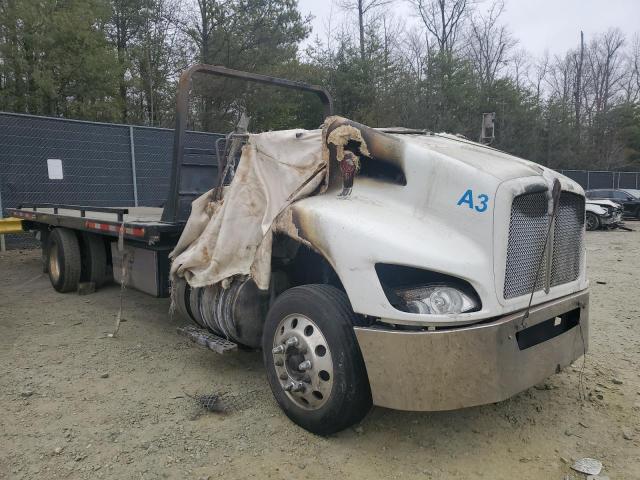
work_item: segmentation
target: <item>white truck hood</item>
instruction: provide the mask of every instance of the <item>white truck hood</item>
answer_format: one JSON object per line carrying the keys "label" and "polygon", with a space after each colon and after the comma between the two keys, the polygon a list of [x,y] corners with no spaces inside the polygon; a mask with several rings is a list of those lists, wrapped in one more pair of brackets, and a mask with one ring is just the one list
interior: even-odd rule
{"label": "white truck hood", "polygon": [[453,160],[462,162],[481,172],[489,174],[500,180],[504,180],[535,175],[541,175],[545,168],[538,164],[509,154],[502,151],[467,140],[450,134],[442,133],[438,134],[414,135],[393,135],[403,141],[419,146],[446,156]]}
{"label": "white truck hood", "polygon": [[[357,313],[383,318],[392,323],[411,324],[456,324],[471,323],[524,308],[529,301],[523,297],[505,300],[503,296],[507,242],[512,199],[524,193],[547,191],[554,178],[559,180],[564,191],[584,196],[582,188],[574,181],[540,165],[451,135],[441,134],[413,134],[389,132],[391,146],[384,144],[385,140],[371,136],[367,148],[394,155],[394,162],[405,174],[407,184],[399,184],[383,178],[366,177],[365,168],[355,179],[351,195],[340,199],[340,185],[333,182],[327,192],[298,201],[291,208],[291,217],[299,237],[323,255],[336,271]],[[407,266],[455,276],[471,284],[482,300],[482,310],[451,316],[421,315],[397,311],[387,300],[375,270],[377,263]],[[587,288],[586,277],[583,270],[577,281],[534,294],[533,305]]]}

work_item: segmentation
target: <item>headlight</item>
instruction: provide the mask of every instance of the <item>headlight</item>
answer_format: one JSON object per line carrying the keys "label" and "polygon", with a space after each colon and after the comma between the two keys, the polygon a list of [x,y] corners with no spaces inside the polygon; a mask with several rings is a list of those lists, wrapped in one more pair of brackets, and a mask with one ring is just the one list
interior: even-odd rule
{"label": "headlight", "polygon": [[464,292],[456,288],[445,285],[425,285],[423,286],[404,288],[399,288],[395,290],[396,295],[402,299],[407,312],[421,314],[434,314],[441,315],[462,313],[476,309],[478,305],[477,301]]}

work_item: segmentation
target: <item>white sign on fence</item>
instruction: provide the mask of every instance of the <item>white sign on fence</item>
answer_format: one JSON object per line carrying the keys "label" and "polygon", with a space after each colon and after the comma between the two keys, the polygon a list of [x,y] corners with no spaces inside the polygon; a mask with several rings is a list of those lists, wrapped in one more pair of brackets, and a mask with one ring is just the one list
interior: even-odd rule
{"label": "white sign on fence", "polygon": [[47,159],[48,173],[49,179],[56,180],[63,180],[63,172],[62,163],[61,159]]}

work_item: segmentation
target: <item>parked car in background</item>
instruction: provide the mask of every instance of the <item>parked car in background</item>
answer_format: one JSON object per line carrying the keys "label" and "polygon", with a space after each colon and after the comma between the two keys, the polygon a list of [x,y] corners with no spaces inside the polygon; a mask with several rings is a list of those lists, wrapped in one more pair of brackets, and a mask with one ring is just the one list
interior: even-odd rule
{"label": "parked car in background", "polygon": [[601,229],[616,228],[622,224],[623,208],[621,205],[610,200],[587,200],[585,207],[586,213],[586,229],[590,231]]}
{"label": "parked car in background", "polygon": [[624,188],[620,190],[622,190],[639,199],[640,199],[640,189],[630,189]]}
{"label": "parked car in background", "polygon": [[626,217],[634,217],[640,219],[640,199],[624,190],[620,189],[595,189],[586,191],[586,198],[589,200],[611,200],[622,205],[623,207],[623,215]]}

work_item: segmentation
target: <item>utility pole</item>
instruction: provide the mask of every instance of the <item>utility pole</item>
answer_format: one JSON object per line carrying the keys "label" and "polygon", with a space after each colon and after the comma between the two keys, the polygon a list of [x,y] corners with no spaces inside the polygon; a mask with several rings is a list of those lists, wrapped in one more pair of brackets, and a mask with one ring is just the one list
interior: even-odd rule
{"label": "utility pole", "polygon": [[584,57],[584,34],[582,30],[580,33],[580,50],[579,59],[576,63],[576,85],[574,95],[575,122],[576,148],[576,155],[579,156],[581,147],[581,107],[582,85],[582,76]]}
{"label": "utility pole", "polygon": [[154,126],[154,117],[153,84],[152,66],[151,45],[150,19],[153,12],[150,8],[144,7],[146,8],[141,9],[141,13],[143,13],[145,17],[147,40],[146,50],[147,50],[148,73],[149,85],[149,99],[150,115],[149,122],[150,126]]}

